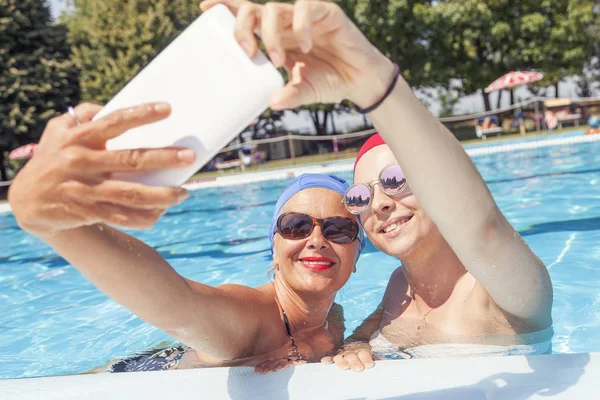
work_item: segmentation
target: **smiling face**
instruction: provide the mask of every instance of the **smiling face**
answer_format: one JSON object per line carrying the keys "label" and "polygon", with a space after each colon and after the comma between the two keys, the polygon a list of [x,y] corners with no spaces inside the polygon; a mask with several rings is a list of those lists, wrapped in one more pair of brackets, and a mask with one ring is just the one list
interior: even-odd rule
{"label": "smiling face", "polygon": [[[431,219],[422,208],[414,195],[390,197],[383,192],[379,184],[374,184],[374,195],[369,209],[360,215],[361,221],[366,233],[373,245],[383,252],[400,259],[408,257],[426,245],[429,241],[435,237],[441,236],[437,228]],[[380,145],[370,150],[362,156],[356,166],[354,179],[354,183],[370,183],[377,179],[381,170],[388,165],[397,162],[395,157],[387,145]]]}
{"label": "smiling face", "polygon": [[[361,242],[357,240],[347,244],[336,244],[325,239],[320,226],[315,226],[311,234],[306,238],[297,240],[285,239],[278,233],[274,238],[274,264],[278,269],[277,275],[291,288],[300,292],[322,293],[328,295],[334,293],[344,285],[354,270]],[[342,204],[342,195],[327,189],[317,188],[311,188],[300,191],[290,198],[281,211],[280,215],[287,212],[294,212],[306,214],[315,218],[325,218],[339,216],[352,219],[356,221],[356,217],[349,213]]]}

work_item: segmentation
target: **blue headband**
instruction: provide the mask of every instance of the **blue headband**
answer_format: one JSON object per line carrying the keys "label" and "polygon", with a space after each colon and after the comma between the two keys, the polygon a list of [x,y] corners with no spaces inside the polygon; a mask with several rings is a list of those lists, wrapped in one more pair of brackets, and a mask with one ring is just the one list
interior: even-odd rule
{"label": "blue headband", "polygon": [[[276,203],[275,209],[273,214],[272,221],[268,236],[271,244],[271,252],[273,252],[273,240],[276,230],[276,223],[282,209],[289,199],[297,193],[305,189],[314,188],[322,188],[331,190],[344,196],[345,192],[349,186],[345,180],[331,175],[306,173],[301,175],[295,179],[286,187]],[[358,239],[361,245],[360,252],[365,248],[364,232],[360,226]]]}

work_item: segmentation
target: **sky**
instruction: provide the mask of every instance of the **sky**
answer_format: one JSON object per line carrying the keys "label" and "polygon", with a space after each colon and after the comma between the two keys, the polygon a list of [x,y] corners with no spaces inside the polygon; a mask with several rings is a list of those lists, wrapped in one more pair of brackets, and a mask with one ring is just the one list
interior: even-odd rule
{"label": "sky", "polygon": [[[455,115],[474,113],[479,112],[484,110],[482,97],[480,93],[469,96],[463,97],[454,109]],[[312,129],[312,123],[308,114],[304,113],[298,115],[288,112],[284,118],[284,123],[287,129],[292,130],[301,130]],[[349,129],[362,122],[362,116],[356,115],[336,115],[336,125],[340,130]],[[560,82],[560,93],[561,97],[576,97],[575,84],[571,78]],[[65,8],[69,0],[49,0],[53,16],[56,18]],[[524,87],[520,87],[515,90],[515,99],[527,99],[533,95]],[[429,108],[434,115],[437,115],[440,109],[440,104],[436,101],[431,101]],[[509,101],[509,94],[505,93],[502,99],[502,106],[507,106]],[[496,105],[497,93],[492,93],[490,96],[491,104]],[[554,91],[551,89],[548,94],[553,95]],[[422,95],[417,91],[418,96]]]}

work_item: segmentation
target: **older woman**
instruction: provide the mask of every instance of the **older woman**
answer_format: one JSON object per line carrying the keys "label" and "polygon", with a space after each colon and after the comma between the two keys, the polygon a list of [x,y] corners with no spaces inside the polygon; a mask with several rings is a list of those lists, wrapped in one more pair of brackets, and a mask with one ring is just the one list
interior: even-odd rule
{"label": "older woman", "polygon": [[277,203],[269,236],[273,252],[274,281],[255,288],[239,285],[208,286],[182,277],[150,246],[105,223],[127,228],[143,228],[151,226],[167,207],[182,201],[188,194],[181,188],[152,187],[113,180],[111,172],[178,167],[188,164],[194,158],[184,149],[163,149],[120,151],[105,151],[105,141],[133,127],[159,120],[169,115],[169,106],[162,104],[152,104],[119,111],[96,121],[91,120],[100,107],[84,104],[75,109],[77,119],[66,114],[49,122],[35,155],[16,178],[10,188],[9,199],[16,219],[23,229],[42,238],[102,291],[146,321],[162,329],[189,347],[167,349],[145,357],[137,357],[112,365],[112,371],[154,370],[211,366],[249,365],[261,372],[276,370],[297,362],[316,360],[338,348],[343,339],[343,320],[338,306],[334,308],[334,297],[355,269],[362,242],[361,230],[356,217],[346,211],[342,203],[342,195],[348,186],[344,181],[331,176],[314,174],[302,175],[288,186]]}
{"label": "older woman", "polygon": [[[237,14],[236,38],[251,57],[258,50],[254,32],[259,33],[274,65],[288,69],[290,82],[272,98],[271,108],[282,109],[317,103],[329,103],[347,99],[353,102],[359,112],[368,115],[387,143],[365,150],[356,165],[356,182],[365,184],[363,196],[345,196],[349,209],[358,214],[371,240],[379,249],[400,259],[403,265],[392,276],[381,308],[356,334],[367,342],[374,333],[373,341],[384,353],[400,357],[424,357],[440,355],[535,353],[548,351],[551,332],[552,287],[546,268],[502,215],[480,175],[456,139],[417,99],[395,65],[371,44],[336,4],[322,1],[298,1],[294,4],[268,3],[264,6],[238,0],[207,0],[201,5],[205,9],[217,3],[224,3]],[[336,357],[336,363],[345,368],[362,369],[364,364],[372,363],[369,351],[351,351]]]}

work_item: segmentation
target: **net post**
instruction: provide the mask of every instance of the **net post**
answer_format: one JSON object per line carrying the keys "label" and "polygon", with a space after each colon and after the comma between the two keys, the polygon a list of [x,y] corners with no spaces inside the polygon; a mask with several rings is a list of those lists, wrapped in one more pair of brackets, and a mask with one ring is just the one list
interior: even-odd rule
{"label": "net post", "polygon": [[295,166],[295,153],[293,143],[292,144],[293,139],[291,137],[292,135],[289,131],[288,134],[288,143],[290,155],[290,158],[292,158],[292,161]]}
{"label": "net post", "polygon": [[534,111],[535,115],[536,131],[538,132],[541,130],[539,114],[539,101],[536,99],[534,103]]}

